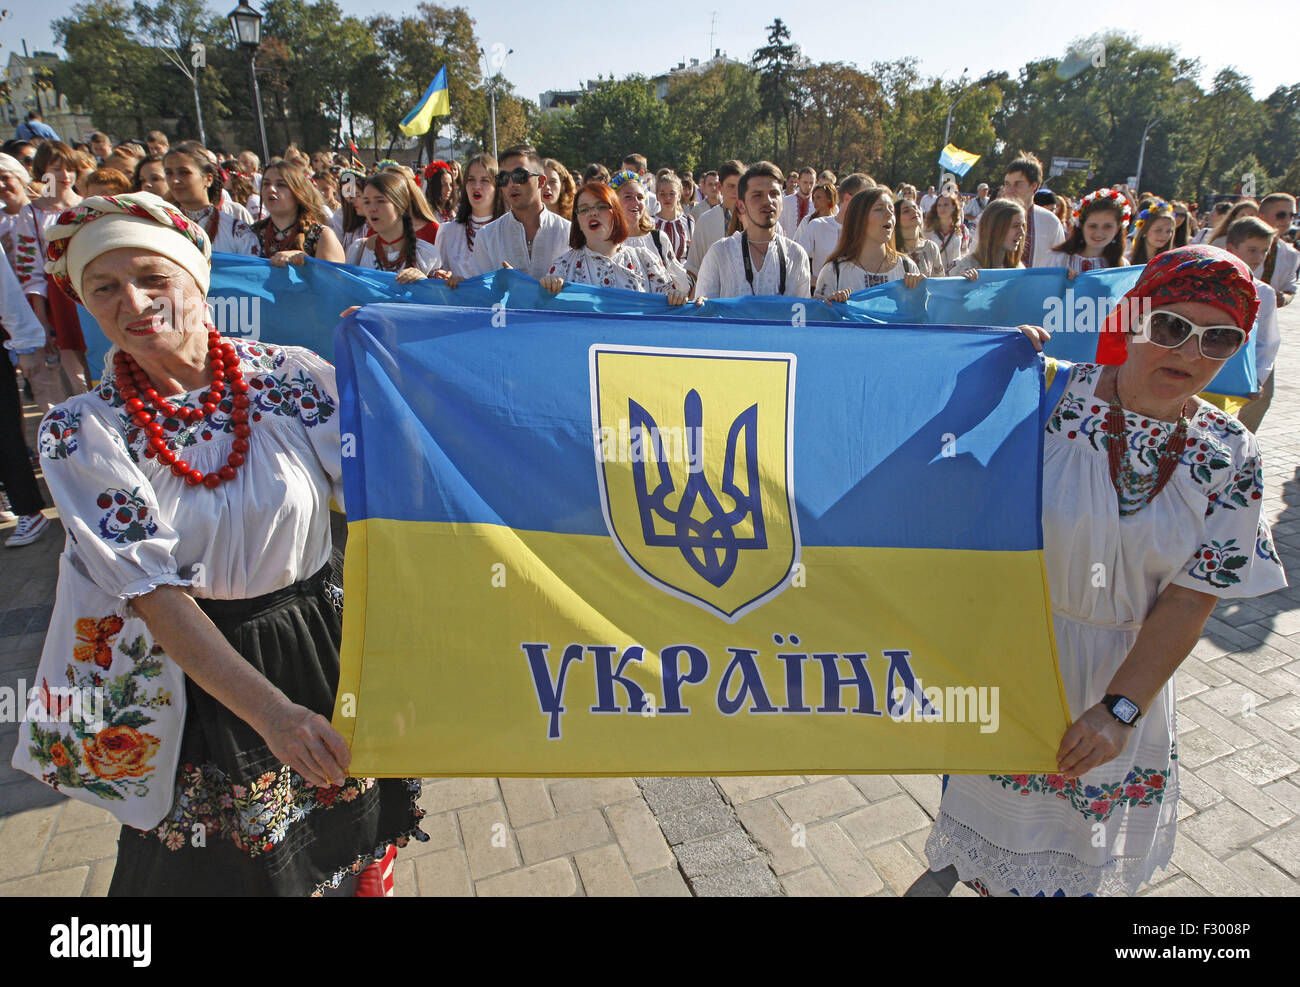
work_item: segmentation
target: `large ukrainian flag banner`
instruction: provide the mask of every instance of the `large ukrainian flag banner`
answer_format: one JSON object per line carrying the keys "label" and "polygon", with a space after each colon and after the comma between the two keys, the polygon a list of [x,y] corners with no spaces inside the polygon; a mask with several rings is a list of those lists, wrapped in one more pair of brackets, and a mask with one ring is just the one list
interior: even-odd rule
{"label": "large ukrainian flag banner", "polygon": [[376,304],[346,319],[336,333],[348,520],[341,683],[333,721],[350,745],[356,775],[577,775],[1050,771],[1069,717],[1055,659],[1039,522],[1044,379],[1041,361],[1017,332],[959,328],[802,326],[773,322]]}

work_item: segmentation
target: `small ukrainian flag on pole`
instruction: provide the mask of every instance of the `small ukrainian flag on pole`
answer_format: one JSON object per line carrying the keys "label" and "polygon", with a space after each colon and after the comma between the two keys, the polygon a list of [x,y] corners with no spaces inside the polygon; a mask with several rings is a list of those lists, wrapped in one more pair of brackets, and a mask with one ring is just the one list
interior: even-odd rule
{"label": "small ukrainian flag on pole", "polygon": [[939,158],[939,165],[962,178],[982,156],[960,149],[949,142],[944,148]]}
{"label": "small ukrainian flag on pole", "polygon": [[424,93],[417,105],[399,122],[399,129],[407,136],[418,136],[426,133],[430,130],[434,116],[450,115],[450,105],[445,65],[439,71]]}

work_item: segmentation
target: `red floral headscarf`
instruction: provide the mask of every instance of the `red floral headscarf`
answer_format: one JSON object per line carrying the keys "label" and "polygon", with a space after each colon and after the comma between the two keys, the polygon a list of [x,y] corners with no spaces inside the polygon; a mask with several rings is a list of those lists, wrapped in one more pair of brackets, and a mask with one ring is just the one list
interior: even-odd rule
{"label": "red floral headscarf", "polygon": [[1096,363],[1122,365],[1127,357],[1127,345],[1133,313],[1140,311],[1137,301],[1146,299],[1152,307],[1182,302],[1200,302],[1219,308],[1249,335],[1254,323],[1259,303],[1250,269],[1236,256],[1222,249],[1202,244],[1169,249],[1147,264],[1134,287],[1125,295],[1103,324],[1099,338]]}

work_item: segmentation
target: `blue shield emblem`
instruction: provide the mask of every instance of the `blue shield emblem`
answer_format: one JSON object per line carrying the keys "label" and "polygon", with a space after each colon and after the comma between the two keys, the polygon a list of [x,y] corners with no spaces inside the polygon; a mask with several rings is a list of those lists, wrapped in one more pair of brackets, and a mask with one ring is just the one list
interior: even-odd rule
{"label": "blue shield emblem", "polygon": [[796,362],[792,354],[596,345],[589,350],[595,456],[606,526],[625,560],[647,581],[732,623],[788,586],[800,549],[793,486],[793,405]]}

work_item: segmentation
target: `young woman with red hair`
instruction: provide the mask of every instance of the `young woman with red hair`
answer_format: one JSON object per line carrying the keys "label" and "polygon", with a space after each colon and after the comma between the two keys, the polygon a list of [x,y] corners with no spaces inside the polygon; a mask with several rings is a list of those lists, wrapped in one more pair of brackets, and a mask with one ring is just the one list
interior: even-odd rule
{"label": "young woman with red hair", "polygon": [[569,241],[571,249],[558,257],[540,283],[548,292],[558,293],[565,281],[666,295],[670,305],[680,305],[686,301],[686,293],[675,289],[672,280],[655,251],[641,246],[629,246],[627,222],[613,190],[605,183],[593,182],[583,186],[576,196]]}

